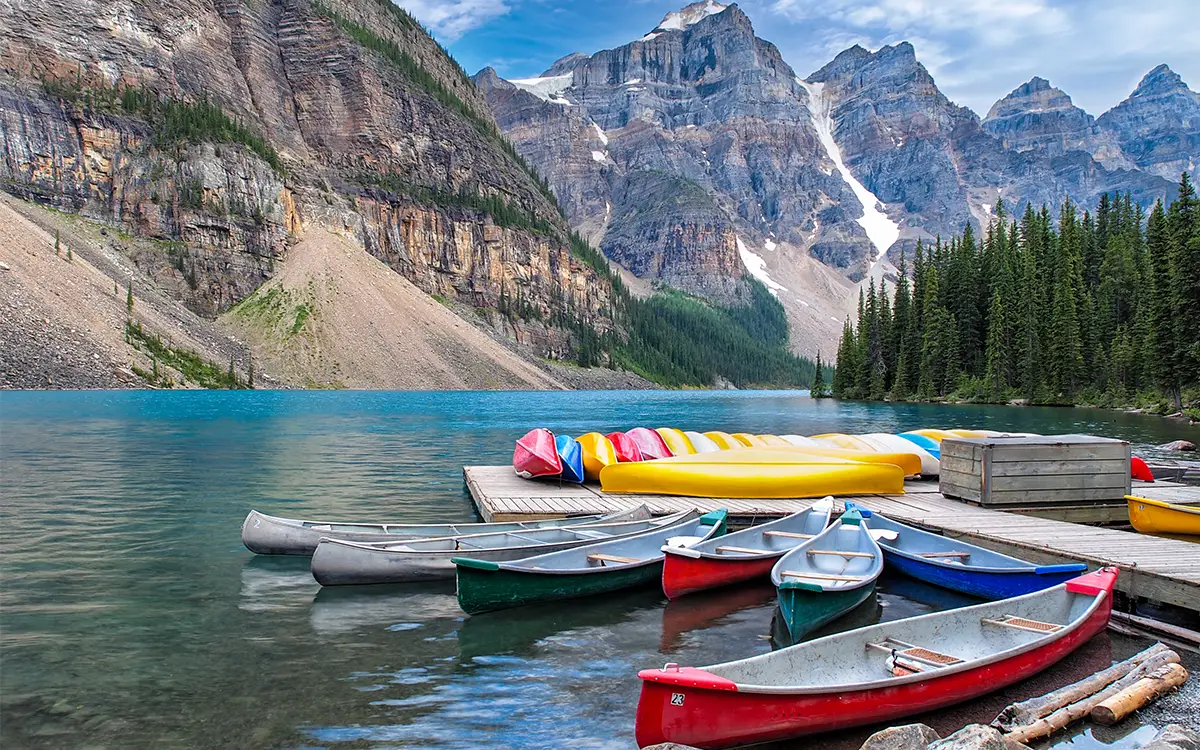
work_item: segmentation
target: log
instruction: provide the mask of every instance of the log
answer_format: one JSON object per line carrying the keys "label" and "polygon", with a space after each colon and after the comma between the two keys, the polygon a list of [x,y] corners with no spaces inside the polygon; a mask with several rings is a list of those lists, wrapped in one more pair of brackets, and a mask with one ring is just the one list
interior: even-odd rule
{"label": "log", "polygon": [[1171,663],[1164,666],[1103,701],[1091,710],[1090,715],[1093,721],[1106,726],[1110,726],[1122,720],[1131,713],[1185,683],[1189,676],[1187,670],[1179,663]]}
{"label": "log", "polygon": [[1004,732],[1011,731],[1021,726],[1030,724],[1039,719],[1097,692],[1113,682],[1128,674],[1145,661],[1155,656],[1170,651],[1167,647],[1160,642],[1126,660],[1077,682],[1047,694],[1006,706],[990,725]]}
{"label": "log", "polygon": [[1157,654],[1142,663],[1129,673],[1099,692],[1076,701],[1027,725],[1017,727],[1005,734],[1005,738],[1026,744],[1031,740],[1046,737],[1064,728],[1073,722],[1088,715],[1094,707],[1166,664],[1179,662],[1179,655],[1170,650]]}

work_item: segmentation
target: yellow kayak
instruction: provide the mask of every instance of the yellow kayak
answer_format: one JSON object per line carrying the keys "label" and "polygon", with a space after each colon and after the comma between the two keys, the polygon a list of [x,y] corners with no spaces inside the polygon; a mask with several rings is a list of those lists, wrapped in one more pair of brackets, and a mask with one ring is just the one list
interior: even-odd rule
{"label": "yellow kayak", "polygon": [[690,431],[685,431],[685,434],[691,443],[696,453],[716,452],[721,450],[721,447],[709,437],[698,432]]}
{"label": "yellow kayak", "polygon": [[1200,507],[1182,505],[1130,495],[1126,497],[1128,504],[1130,520],[1135,529],[1143,533],[1157,533],[1191,535],[1200,536]]}
{"label": "yellow kayak", "polygon": [[696,449],[686,435],[680,430],[673,428],[655,428],[655,430],[667,445],[673,456],[696,454]]}
{"label": "yellow kayak", "polygon": [[618,463],[618,461],[614,447],[609,439],[601,433],[592,432],[579,436],[577,440],[581,446],[585,478],[589,480],[598,480],[601,469],[605,466]]}
{"label": "yellow kayak", "polygon": [[838,433],[828,433],[812,436],[813,439],[830,446],[845,449],[866,452],[872,452],[876,449],[872,445],[855,436]]}
{"label": "yellow kayak", "polygon": [[757,435],[757,436],[766,446],[790,446],[790,443],[779,436],[767,434]]}
{"label": "yellow kayak", "polygon": [[703,434],[717,445],[720,450],[740,449],[746,446],[728,433],[717,431],[710,431]]}
{"label": "yellow kayak", "polygon": [[900,467],[909,476],[923,473],[921,457],[915,453],[901,452],[863,451],[814,445],[815,446],[798,446],[790,445],[785,447],[772,446],[761,450],[775,451],[785,455],[790,455],[818,461],[828,458],[833,458],[868,463],[892,464]]}
{"label": "yellow kayak", "polygon": [[806,460],[775,449],[748,449],[739,451],[681,456],[650,462],[617,464],[606,467],[601,473],[601,485],[604,492],[672,495],[724,498],[797,498],[866,494],[903,494],[904,470],[894,464],[858,462],[835,458],[812,457]]}
{"label": "yellow kayak", "polygon": [[739,442],[745,447],[765,447],[766,444],[756,435],[742,432],[732,434],[733,438]]}
{"label": "yellow kayak", "polygon": [[992,431],[961,429],[951,429],[944,431],[958,437],[969,438],[976,438],[995,437],[999,434]]}
{"label": "yellow kayak", "polygon": [[913,434],[921,435],[940,443],[942,439],[950,438],[961,437],[950,431],[938,429],[922,429],[909,431]]}

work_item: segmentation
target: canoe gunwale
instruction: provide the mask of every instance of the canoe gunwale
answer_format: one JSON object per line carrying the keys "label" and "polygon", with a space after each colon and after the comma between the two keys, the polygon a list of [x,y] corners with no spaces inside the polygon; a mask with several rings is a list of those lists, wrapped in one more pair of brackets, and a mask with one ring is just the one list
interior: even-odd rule
{"label": "canoe gunwale", "polygon": [[[751,532],[761,533],[798,522],[803,525],[804,516],[809,513],[824,514],[825,520],[822,531],[829,528],[833,505],[827,508],[817,508],[815,503],[805,509],[773,521],[719,537],[708,539],[691,547],[683,548],[668,548],[664,546],[662,551],[668,554],[676,554],[694,559],[722,562],[750,562],[782,557],[802,544],[808,543],[811,539],[803,540],[798,544],[781,550],[763,550],[760,554],[736,553],[736,556],[715,552],[715,546],[737,546],[736,541],[739,536]],[[710,552],[700,549],[711,544],[714,546],[714,551]]]}
{"label": "canoe gunwale", "polygon": [[[771,573],[772,583],[780,590],[808,590],[801,585],[802,576],[784,578],[782,574],[785,568],[783,558],[795,553],[800,560],[807,560],[807,550],[824,541],[843,525],[840,518],[836,522],[830,524],[819,534],[788,550],[777,562]],[[858,527],[859,533],[864,535],[877,552],[870,571],[865,574],[863,580],[855,582],[841,582],[827,581],[821,582],[819,578],[807,579],[816,582],[825,594],[855,591],[866,586],[874,587],[884,568],[883,552],[877,542],[870,534],[869,527],[864,519]],[[832,583],[847,583],[835,587]]]}
{"label": "canoe gunwale", "polygon": [[[1068,636],[1085,626],[1109,597],[1109,591],[1099,591],[1094,596],[1091,605],[1074,620],[1061,628],[1021,645],[994,653],[989,656],[902,677],[885,677],[871,681],[833,685],[807,686],[776,686],[734,682],[736,692],[754,694],[773,694],[810,695],[854,692],[907,685],[924,681],[933,681],[939,678],[998,663],[1051,644]],[[1043,596],[1060,588],[1066,588],[1066,583],[1058,586],[1011,599],[1007,601],[1021,600]],[[934,618],[945,613],[934,612],[914,617],[882,624],[896,624]],[[960,613],[992,606],[996,602],[989,602],[951,611]],[[797,645],[802,646],[840,637],[846,633],[839,633]],[[695,689],[711,689],[702,687]]]}
{"label": "canoe gunwale", "polygon": [[1186,505],[1139,496],[1127,495],[1125,499],[1130,503],[1142,503],[1157,508],[1192,515],[1200,516],[1200,507]]}

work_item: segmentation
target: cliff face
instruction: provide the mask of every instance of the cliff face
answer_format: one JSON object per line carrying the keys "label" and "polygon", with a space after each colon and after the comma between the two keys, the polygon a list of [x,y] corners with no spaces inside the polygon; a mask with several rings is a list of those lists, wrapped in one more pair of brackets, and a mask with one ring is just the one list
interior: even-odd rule
{"label": "cliff face", "polygon": [[[4,147],[0,181],[12,193],[115,223],[125,230],[163,240],[163,258],[138,261],[177,281],[190,307],[210,315],[227,309],[266,281],[305,226],[317,225],[352,238],[422,289],[479,307],[490,307],[517,290],[546,316],[563,310],[602,330],[610,326],[611,287],[569,252],[566,226],[531,174],[505,149],[487,107],[469,79],[417,24],[385,0],[268,0],[252,4],[199,0],[165,3],[131,0],[103,6],[81,0],[6,7],[0,11],[0,118]],[[277,168],[263,152],[204,132],[194,138],[163,139],[160,121],[95,94],[119,86],[147,89],[165,101],[212,102],[278,153]],[[536,325],[521,334],[550,355],[567,350],[566,333]],[[71,82],[76,93],[64,99],[48,92],[41,81]]]}
{"label": "cliff face", "polygon": [[1200,94],[1189,89],[1179,76],[1164,64],[1156,67],[1145,76],[1131,95],[1096,121],[1098,128],[1118,141],[1125,154],[1140,168],[1176,182],[1184,171],[1194,174],[1200,159]]}

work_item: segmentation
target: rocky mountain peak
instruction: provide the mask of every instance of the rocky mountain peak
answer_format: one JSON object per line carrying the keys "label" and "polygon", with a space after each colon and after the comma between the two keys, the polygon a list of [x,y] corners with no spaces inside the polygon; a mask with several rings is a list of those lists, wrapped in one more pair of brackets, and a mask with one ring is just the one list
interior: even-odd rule
{"label": "rocky mountain peak", "polygon": [[651,33],[660,33],[675,30],[682,30],[699,22],[710,16],[722,13],[731,6],[719,3],[714,0],[702,0],[686,6],[680,10],[667,13],[659,24]]}
{"label": "rocky mountain peak", "polygon": [[500,77],[498,73],[492,67],[488,66],[482,69],[475,74],[472,79],[476,86],[485,96],[494,89],[503,90],[513,89],[517,87]]}
{"label": "rocky mountain peak", "polygon": [[1092,117],[1074,105],[1069,95],[1060,89],[1053,87],[1047,79],[1035,76],[1027,82],[1018,87],[994,104],[984,119],[985,124],[1001,118],[1024,115],[1028,113],[1054,111],[1070,111],[1073,117],[1084,119],[1090,124]]}
{"label": "rocky mountain peak", "polygon": [[1160,64],[1145,75],[1132,93],[1131,97],[1162,95],[1181,91],[1191,93],[1187,86],[1179,75],[1172,70],[1167,64]]}
{"label": "rocky mountain peak", "polygon": [[1177,182],[1183,171],[1194,172],[1200,163],[1200,95],[1189,89],[1184,81],[1163,63],[1146,74],[1129,97],[1097,119],[1096,127],[1116,139],[1123,151],[1139,168]]}

